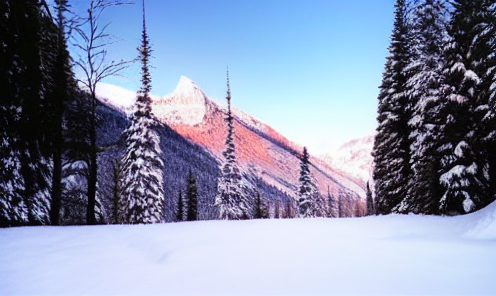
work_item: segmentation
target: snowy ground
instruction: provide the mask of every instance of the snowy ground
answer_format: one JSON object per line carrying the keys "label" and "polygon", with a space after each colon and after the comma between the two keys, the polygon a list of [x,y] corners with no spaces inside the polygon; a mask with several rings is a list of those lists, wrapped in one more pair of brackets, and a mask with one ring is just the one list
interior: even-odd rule
{"label": "snowy ground", "polygon": [[496,295],[496,202],[481,211],[461,217],[402,216],[396,215],[355,219],[314,219],[189,222],[157,225],[73,227],[32,227],[0,229],[0,295],[316,295]]}

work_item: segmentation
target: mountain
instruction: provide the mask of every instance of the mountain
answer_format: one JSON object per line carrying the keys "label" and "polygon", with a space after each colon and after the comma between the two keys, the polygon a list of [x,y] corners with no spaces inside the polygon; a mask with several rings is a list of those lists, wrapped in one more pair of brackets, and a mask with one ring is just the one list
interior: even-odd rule
{"label": "mountain", "polygon": [[[166,179],[174,179],[178,175],[187,174],[189,167],[196,167],[194,173],[205,177],[198,179],[200,195],[205,199],[200,202],[208,213],[214,210],[207,207],[213,202],[220,165],[224,160],[222,154],[227,131],[225,120],[225,110],[210,99],[195,82],[183,75],[173,93],[162,97],[152,95],[152,111],[161,123],[161,146],[164,156]],[[234,108],[235,143],[238,162],[243,177],[244,189],[247,194],[255,197],[259,190],[267,199],[272,216],[279,215],[294,215],[293,199],[297,191],[300,166],[299,155],[303,148],[287,139],[268,125],[248,114]],[[364,213],[364,191],[360,186],[319,158],[310,157],[312,176],[322,196],[327,196],[328,190],[335,198],[339,196],[349,216],[359,215]],[[106,113],[118,112],[124,119],[132,109],[133,93],[117,86],[103,84],[97,90],[98,96],[107,109]],[[165,179],[166,193],[176,197],[180,189],[184,185],[182,181],[169,182]],[[176,167],[171,167],[177,157],[183,158],[183,163]],[[189,159],[188,155],[193,149],[198,157]],[[125,126],[108,126],[108,128],[122,130]],[[114,134],[113,141],[119,141]],[[100,129],[105,134],[105,126]],[[208,218],[210,214],[206,214],[203,218]],[[201,161],[207,161],[207,165]]]}
{"label": "mountain", "polygon": [[357,184],[358,184],[365,190],[367,181],[373,186],[372,178],[373,162],[372,153],[375,135],[369,135],[364,137],[352,140],[344,144],[335,151],[334,152],[325,154],[320,156],[326,163],[344,175]]}

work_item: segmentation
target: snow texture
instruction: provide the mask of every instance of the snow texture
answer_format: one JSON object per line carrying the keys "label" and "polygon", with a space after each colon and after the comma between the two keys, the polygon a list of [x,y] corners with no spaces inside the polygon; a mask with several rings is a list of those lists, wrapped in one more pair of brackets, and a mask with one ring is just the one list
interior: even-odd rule
{"label": "snow texture", "polygon": [[206,105],[207,97],[200,87],[194,82],[194,81],[182,75],[173,93],[165,96],[161,98],[153,99],[153,103],[152,107],[155,115],[162,121],[170,125],[173,124],[178,124],[195,125],[203,122],[207,109]]}
{"label": "snow texture", "polygon": [[496,295],[494,280],[496,273],[496,202],[479,211],[465,216],[449,217],[406,215],[395,215],[342,219],[297,219],[233,221],[209,221],[143,225],[123,225],[60,227],[27,227],[0,229],[0,295],[331,295]]}

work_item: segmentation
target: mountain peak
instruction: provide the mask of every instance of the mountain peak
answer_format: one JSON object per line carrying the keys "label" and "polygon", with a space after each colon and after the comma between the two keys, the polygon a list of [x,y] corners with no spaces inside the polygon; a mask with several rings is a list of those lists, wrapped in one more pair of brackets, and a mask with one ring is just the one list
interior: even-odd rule
{"label": "mountain peak", "polygon": [[206,112],[206,107],[207,97],[201,88],[191,79],[185,76],[181,76],[179,81],[173,93],[153,101],[153,110],[155,115],[161,120],[169,124],[180,124],[195,125],[202,122]]}

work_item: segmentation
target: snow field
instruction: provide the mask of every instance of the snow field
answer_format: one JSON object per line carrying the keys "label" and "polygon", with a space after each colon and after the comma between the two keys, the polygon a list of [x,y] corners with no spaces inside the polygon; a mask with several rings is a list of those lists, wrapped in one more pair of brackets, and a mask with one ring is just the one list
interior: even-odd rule
{"label": "snow field", "polygon": [[341,219],[310,219],[188,222],[166,224],[63,227],[31,227],[0,229],[0,295],[326,295],[496,295],[496,202],[478,212],[461,217],[442,217],[402,215]]}

